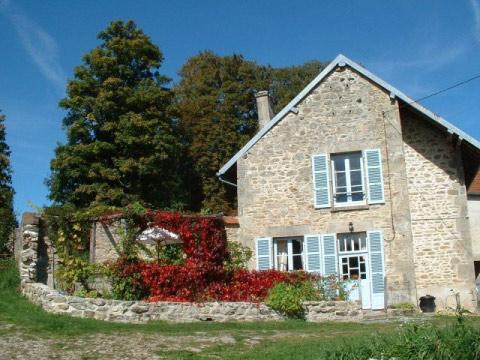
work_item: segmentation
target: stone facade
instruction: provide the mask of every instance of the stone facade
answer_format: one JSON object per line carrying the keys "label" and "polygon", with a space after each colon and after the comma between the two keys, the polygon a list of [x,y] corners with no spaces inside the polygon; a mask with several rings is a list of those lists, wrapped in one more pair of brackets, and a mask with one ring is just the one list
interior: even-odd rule
{"label": "stone facade", "polygon": [[468,212],[469,216],[470,230],[472,242],[472,254],[474,261],[480,261],[480,195],[473,194],[468,196]]}
{"label": "stone facade", "polygon": [[[459,291],[463,306],[473,309],[473,265],[467,219],[466,195],[459,151],[448,144],[446,136],[420,118],[408,119],[399,102],[380,87],[348,66],[338,67],[325,78],[290,112],[272,128],[237,161],[239,241],[254,250],[256,237],[289,237],[310,234],[349,233],[351,221],[355,232],[382,230],[384,235],[385,272],[387,305],[405,302],[417,303],[418,297],[430,293],[439,299],[439,308],[450,305],[445,297]],[[311,155],[323,153],[327,154],[358,151],[373,148],[380,149],[382,158],[385,203],[358,207],[315,209],[313,201],[313,183]],[[427,220],[433,215],[443,220]]]}
{"label": "stone facade", "polygon": [[437,305],[441,307],[456,307],[455,293],[459,292],[463,306],[471,308],[474,300],[474,271],[468,219],[467,199],[461,157],[458,149],[448,140],[446,135],[426,122],[405,111],[402,115],[402,127],[404,135],[404,147],[408,184],[413,237],[415,270],[418,296],[429,294],[436,296]]}
{"label": "stone facade", "polygon": [[[415,281],[412,251],[412,238],[405,178],[401,176],[405,167],[403,154],[400,121],[398,114],[398,103],[390,98],[389,94],[349,68],[344,68],[334,72],[322,82],[297,106],[298,114],[290,113],[266,134],[237,164],[239,231],[239,241],[254,248],[254,238],[261,236],[281,237],[290,236],[302,236],[306,234],[339,233],[349,232],[349,222],[353,223],[355,231],[383,230],[386,239],[393,239],[397,241],[385,241],[385,249],[389,302],[415,301]],[[388,167],[386,162],[388,150],[391,161],[391,176],[384,176],[385,192],[385,204],[364,206],[343,211],[339,209],[315,209],[313,203],[313,185],[311,158],[313,154],[357,151],[371,148],[381,148],[384,172]],[[392,208],[396,227],[392,229]],[[389,193],[396,195],[393,204]]]}

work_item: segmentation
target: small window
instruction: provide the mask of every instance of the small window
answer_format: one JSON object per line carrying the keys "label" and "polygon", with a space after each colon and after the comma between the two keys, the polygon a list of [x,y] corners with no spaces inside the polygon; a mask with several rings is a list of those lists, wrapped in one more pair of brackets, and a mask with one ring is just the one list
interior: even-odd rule
{"label": "small window", "polygon": [[338,245],[338,249],[339,253],[354,252],[363,252],[367,251],[367,237],[365,231],[360,233],[351,233],[339,234],[337,235]]}
{"label": "small window", "polygon": [[280,239],[274,239],[274,254],[275,268],[276,270],[285,271],[302,270],[304,269],[303,252],[303,238],[282,238]]}
{"label": "small window", "polygon": [[350,153],[336,154],[331,155],[331,164],[333,177],[333,187],[334,201],[335,205],[340,206],[355,204],[361,204],[365,203],[364,174],[362,152],[354,152]]}

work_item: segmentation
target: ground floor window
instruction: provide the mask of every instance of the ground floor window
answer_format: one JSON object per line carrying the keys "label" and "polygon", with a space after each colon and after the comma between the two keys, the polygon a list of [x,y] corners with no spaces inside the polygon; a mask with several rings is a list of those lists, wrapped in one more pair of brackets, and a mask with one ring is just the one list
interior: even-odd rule
{"label": "ground floor window", "polygon": [[297,238],[276,238],[273,240],[274,250],[274,266],[276,270],[284,271],[303,270],[304,268],[304,261],[303,238],[299,237]]}

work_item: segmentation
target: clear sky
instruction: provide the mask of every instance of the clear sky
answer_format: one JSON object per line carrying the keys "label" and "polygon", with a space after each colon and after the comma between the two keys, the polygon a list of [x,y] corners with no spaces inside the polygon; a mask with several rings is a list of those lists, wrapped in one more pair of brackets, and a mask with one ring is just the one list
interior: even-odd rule
{"label": "clear sky", "polygon": [[[81,56],[98,44],[96,34],[112,20],[134,20],[162,50],[165,57],[162,72],[176,80],[177,72],[186,59],[202,50],[209,49],[223,55],[238,53],[261,64],[280,66],[294,65],[315,59],[326,61],[341,53],[364,65],[372,72],[414,98],[419,98],[476,75],[480,74],[480,0],[402,0],[292,1],[237,0],[233,1],[191,0],[187,1],[53,0],[0,0],[0,108],[7,117],[7,140],[11,147],[16,195],[15,206],[17,214],[30,209],[29,201],[38,206],[48,204],[45,180],[49,173],[49,165],[56,143],[63,142],[65,137],[61,124],[63,114],[57,105],[65,90],[66,79],[72,77],[74,67],[81,63]],[[476,138],[480,139],[480,79],[422,102],[426,106]]]}

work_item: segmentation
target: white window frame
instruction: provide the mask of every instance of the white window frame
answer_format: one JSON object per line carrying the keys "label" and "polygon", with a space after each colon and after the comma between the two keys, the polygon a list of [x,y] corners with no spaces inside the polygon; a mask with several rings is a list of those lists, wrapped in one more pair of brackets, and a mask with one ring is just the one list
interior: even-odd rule
{"label": "white window frame", "polygon": [[[338,233],[337,236],[337,251],[340,256],[347,255],[363,254],[368,252],[368,236],[366,232],[355,232],[351,233]],[[345,250],[347,248],[347,244],[346,240],[351,242],[351,248],[353,249],[354,247],[354,242],[353,238],[347,239],[343,238],[344,235],[356,235],[358,236],[360,234],[364,235],[365,239],[365,244],[364,242],[365,247],[366,248],[362,249],[362,243],[361,241],[359,242],[360,248],[359,250],[350,250],[341,251],[341,246],[340,241],[343,241],[345,246]]]}
{"label": "white window frame", "polygon": [[[332,187],[333,207],[343,207],[363,205],[367,205],[366,182],[365,172],[364,165],[364,155],[362,151],[351,151],[353,152],[338,153],[334,153],[329,155],[332,177]],[[360,169],[361,173],[362,185],[363,200],[357,201],[352,201],[351,183],[350,164],[350,160],[347,156],[345,159],[345,177],[346,181],[347,201],[345,202],[337,202],[336,195],[337,195],[336,190],[336,174],[335,169],[334,162],[333,158],[337,155],[347,155],[350,154],[360,154]]]}
{"label": "white window frame", "polygon": [[[305,271],[306,265],[305,260],[306,262],[305,255],[305,242],[303,237],[293,237],[289,238],[273,238],[273,246],[274,268],[276,270],[278,270],[278,241],[287,241],[287,251],[288,267],[286,271],[295,271],[293,267],[294,266],[293,261],[293,256],[296,255],[296,256],[300,255],[302,260],[302,269],[297,271]],[[299,254],[293,254],[293,240],[301,241],[300,242],[302,245],[302,252]]]}

